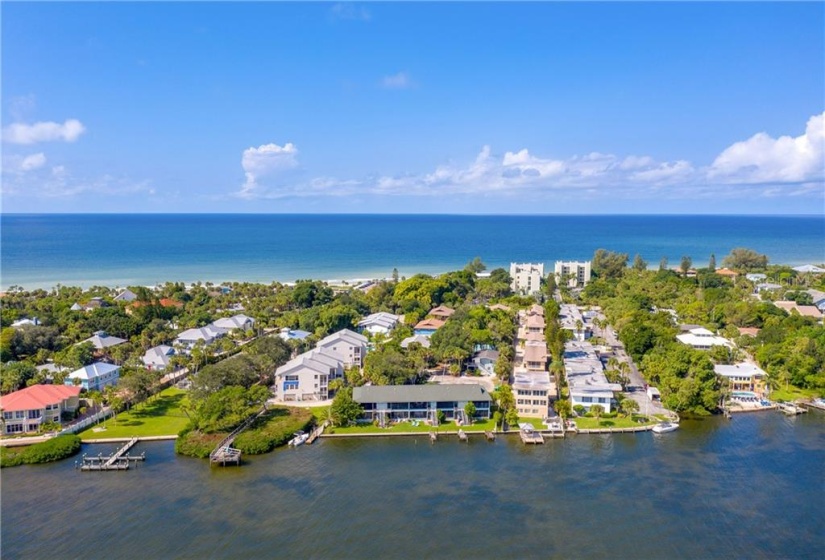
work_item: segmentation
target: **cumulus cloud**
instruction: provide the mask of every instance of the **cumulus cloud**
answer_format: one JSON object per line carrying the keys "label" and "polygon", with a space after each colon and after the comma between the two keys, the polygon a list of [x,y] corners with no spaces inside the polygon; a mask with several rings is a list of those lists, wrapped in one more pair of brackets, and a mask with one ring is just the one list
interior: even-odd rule
{"label": "cumulus cloud", "polygon": [[31,124],[21,123],[13,123],[3,129],[3,141],[15,144],[30,144],[53,141],[75,142],[86,130],[83,124],[77,119],[68,119],[64,123],[50,122],[39,122]]}
{"label": "cumulus cloud", "polygon": [[785,136],[774,138],[764,132],[758,133],[745,141],[737,142],[726,149],[715,159],[708,172],[708,177],[727,183],[803,183],[815,181],[822,181],[825,174],[825,112],[810,118],[807,123],[805,133],[797,137]]}
{"label": "cumulus cloud", "polygon": [[46,157],[44,153],[38,153],[27,155],[9,154],[4,152],[2,160],[2,170],[3,176],[20,175],[34,171],[44,166],[46,162]]}
{"label": "cumulus cloud", "polygon": [[24,157],[20,165],[20,169],[23,171],[30,171],[41,167],[45,165],[46,161],[45,154],[41,152]]}
{"label": "cumulus cloud", "polygon": [[407,89],[413,86],[413,83],[410,76],[407,72],[402,71],[395,74],[383,77],[381,83],[382,87],[386,89]]}
{"label": "cumulus cloud", "polygon": [[272,143],[271,143],[245,149],[242,155],[241,165],[244,171],[246,180],[238,195],[245,198],[250,198],[259,187],[259,179],[289,169],[296,167],[298,163],[297,159],[298,149],[290,142],[282,146]]}
{"label": "cumulus cloud", "polygon": [[[797,138],[783,137],[774,140],[763,133],[732,145],[717,156],[712,165],[698,166],[684,159],[662,161],[647,155],[618,155],[595,152],[563,158],[539,155],[525,148],[496,154],[490,146],[483,146],[475,158],[465,164],[445,163],[428,172],[396,175],[373,176],[355,180],[326,177],[274,186],[258,186],[258,172],[244,164],[248,182],[238,195],[248,199],[327,196],[372,195],[434,196],[471,195],[526,196],[531,200],[574,197],[605,201],[614,198],[642,198],[667,197],[680,199],[788,196],[815,196],[823,192],[823,170],[825,163],[823,152],[823,114],[810,118],[805,134]],[[276,163],[266,169],[279,170],[296,164],[294,148],[287,150],[288,145],[282,148],[271,144]],[[255,150],[256,159],[261,148]]]}

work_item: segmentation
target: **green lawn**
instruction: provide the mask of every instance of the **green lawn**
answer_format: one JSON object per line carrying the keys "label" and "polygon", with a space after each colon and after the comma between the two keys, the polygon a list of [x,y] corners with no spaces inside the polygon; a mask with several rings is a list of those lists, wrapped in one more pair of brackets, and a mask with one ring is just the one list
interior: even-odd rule
{"label": "green lawn", "polygon": [[789,386],[788,389],[779,389],[773,390],[770,394],[770,399],[774,401],[793,401],[802,398],[816,398],[821,396],[821,392],[814,389],[805,389]]}
{"label": "green lawn", "polygon": [[639,427],[658,423],[658,419],[653,419],[645,423],[634,421],[638,416],[634,415],[634,419],[621,416],[614,418],[602,418],[597,420],[596,418],[580,417],[574,419],[577,428],[582,429],[626,428]]}
{"label": "green lawn", "polygon": [[[115,418],[111,418],[100,424],[83,431],[79,435],[85,440],[130,437],[139,437],[177,435],[187,424],[189,420],[180,407],[187,402],[186,392],[176,388],[170,387],[147,401],[134,406],[131,410],[119,413]],[[99,427],[106,427],[104,431],[93,431]]]}
{"label": "green lawn", "polygon": [[[419,432],[425,434],[436,429],[426,424],[420,422],[418,426],[414,426],[408,422],[401,422],[386,428],[377,427],[371,424],[363,424],[355,426],[331,428],[328,433],[341,434],[388,434],[410,432]],[[492,431],[494,427],[492,419],[485,421],[477,421],[471,426],[458,426],[453,422],[441,424],[438,428],[438,432],[457,432],[459,428],[467,432],[475,432]]]}

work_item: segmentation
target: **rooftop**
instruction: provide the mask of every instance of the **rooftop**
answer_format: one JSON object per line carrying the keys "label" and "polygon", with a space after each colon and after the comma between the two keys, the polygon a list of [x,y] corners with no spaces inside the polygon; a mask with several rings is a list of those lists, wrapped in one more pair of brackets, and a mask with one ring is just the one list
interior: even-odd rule
{"label": "rooftop", "polygon": [[47,405],[55,404],[69,398],[78,396],[80,392],[80,387],[61,385],[51,385],[37,384],[1,397],[0,398],[0,408],[4,411],[10,412],[15,411],[42,409]]}

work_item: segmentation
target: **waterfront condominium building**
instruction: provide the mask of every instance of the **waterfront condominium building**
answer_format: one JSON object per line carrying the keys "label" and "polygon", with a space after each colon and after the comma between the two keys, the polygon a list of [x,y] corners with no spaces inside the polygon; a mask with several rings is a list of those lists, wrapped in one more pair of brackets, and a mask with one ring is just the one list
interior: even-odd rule
{"label": "waterfront condominium building", "polygon": [[586,285],[591,279],[591,261],[586,261],[582,262],[576,261],[555,261],[554,272],[558,283],[567,278],[570,287],[582,286]]}
{"label": "waterfront condominium building", "polygon": [[335,353],[323,348],[315,348],[296,357],[277,369],[275,374],[278,399],[285,402],[306,401],[323,401],[333,396],[329,390],[329,381],[343,376],[343,364],[340,358]]}
{"label": "waterfront condominium building", "polygon": [[511,288],[514,292],[525,295],[531,295],[539,292],[541,287],[541,280],[544,274],[544,263],[510,263]]}
{"label": "waterfront condominium building", "polygon": [[475,405],[475,418],[489,419],[492,399],[486,389],[477,384],[427,384],[421,385],[366,386],[353,388],[353,400],[363,407],[363,420],[371,421],[378,420],[381,424],[395,420],[419,419],[432,421],[436,419],[439,412],[443,412],[446,420],[462,419],[467,422],[465,407],[469,401]]}
{"label": "waterfront condominium building", "polygon": [[343,329],[319,341],[316,346],[320,349],[325,349],[338,357],[343,363],[345,367],[355,366],[361,368],[367,351],[367,338],[360,334],[347,329]]}

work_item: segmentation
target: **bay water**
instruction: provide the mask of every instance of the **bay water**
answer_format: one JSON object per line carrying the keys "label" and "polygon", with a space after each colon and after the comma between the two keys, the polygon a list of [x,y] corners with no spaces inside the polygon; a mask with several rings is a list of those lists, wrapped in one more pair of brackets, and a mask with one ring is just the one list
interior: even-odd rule
{"label": "bay water", "polygon": [[[825,544],[825,414],[813,412],[792,419],[773,412],[683,421],[681,429],[669,434],[580,435],[528,447],[510,435],[489,443],[474,435],[467,444],[446,436],[433,445],[425,438],[322,439],[315,444],[250,458],[240,467],[210,468],[207,461],[175,456],[172,442],[141,443],[134,450],[147,453],[147,463],[126,472],[87,473],[74,470],[75,457],[53,464],[2,470],[2,558],[438,558],[607,558],[611,559],[738,558],[822,558]],[[106,453],[115,446],[85,445],[83,453]]]}

